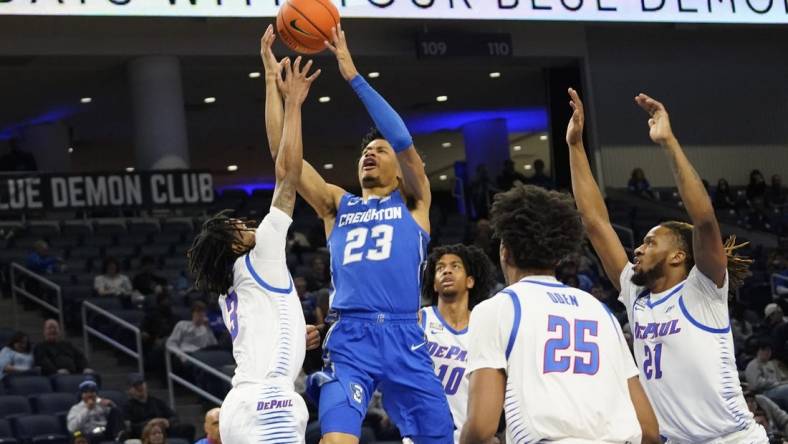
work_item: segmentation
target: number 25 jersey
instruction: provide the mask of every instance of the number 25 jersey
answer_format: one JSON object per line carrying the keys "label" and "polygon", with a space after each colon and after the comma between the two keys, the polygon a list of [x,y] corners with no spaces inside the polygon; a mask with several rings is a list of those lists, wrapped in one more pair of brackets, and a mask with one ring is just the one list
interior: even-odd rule
{"label": "number 25 jersey", "polygon": [[387,197],[369,197],[365,202],[363,198],[350,194],[343,195],[337,210],[335,225],[328,240],[330,256],[333,291],[331,297],[331,308],[338,311],[354,311],[386,313],[416,313],[420,305],[420,288],[422,264],[425,258],[429,235],[414,220],[399,190],[395,190]]}

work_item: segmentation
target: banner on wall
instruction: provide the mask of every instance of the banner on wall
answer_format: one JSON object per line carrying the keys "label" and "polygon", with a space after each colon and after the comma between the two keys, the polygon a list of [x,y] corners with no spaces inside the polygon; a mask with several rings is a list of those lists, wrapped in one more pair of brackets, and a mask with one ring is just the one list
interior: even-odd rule
{"label": "banner on wall", "polygon": [[[788,0],[333,0],[343,17],[370,18],[459,19],[619,22],[731,23],[788,24]],[[282,0],[0,0],[0,15],[101,16],[213,17],[271,17],[275,15]]]}
{"label": "banner on wall", "polygon": [[0,212],[18,212],[34,210],[74,210],[100,208],[132,208],[164,206],[168,207],[209,204],[214,200],[213,178],[210,172],[179,170],[177,171],[158,171],[134,173],[80,174],[0,174]]}

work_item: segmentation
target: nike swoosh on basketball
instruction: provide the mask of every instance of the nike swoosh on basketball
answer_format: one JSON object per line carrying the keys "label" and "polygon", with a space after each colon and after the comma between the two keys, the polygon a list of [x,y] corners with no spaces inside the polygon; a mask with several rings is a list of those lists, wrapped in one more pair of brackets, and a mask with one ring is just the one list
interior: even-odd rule
{"label": "nike swoosh on basketball", "polygon": [[307,36],[313,37],[311,34],[305,31],[298,26],[296,22],[297,22],[298,19],[294,19],[290,21],[290,26],[297,31]]}
{"label": "nike swoosh on basketball", "polygon": [[415,351],[417,350],[426,344],[426,342],[422,342],[422,343],[414,345],[411,345],[410,349],[412,350],[410,351]]}

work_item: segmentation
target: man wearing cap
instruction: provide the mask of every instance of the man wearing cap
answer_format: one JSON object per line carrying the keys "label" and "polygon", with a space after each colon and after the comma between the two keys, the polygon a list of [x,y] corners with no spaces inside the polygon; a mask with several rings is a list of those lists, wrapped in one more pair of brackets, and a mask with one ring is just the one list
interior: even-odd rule
{"label": "man wearing cap", "polygon": [[90,438],[114,439],[122,430],[121,425],[122,421],[115,405],[111,400],[99,398],[97,394],[98,387],[95,381],[88,378],[79,385],[79,393],[82,400],[70,409],[67,416],[67,429],[72,434],[78,431]]}
{"label": "man wearing cap", "polygon": [[146,423],[153,419],[162,419],[166,423],[168,436],[182,438],[190,441],[194,439],[195,429],[191,424],[180,424],[176,414],[163,400],[149,395],[147,384],[140,373],[130,373],[127,378],[129,399],[124,408],[126,418],[131,424],[131,430],[130,437],[139,438]]}
{"label": "man wearing cap", "polygon": [[757,356],[746,366],[745,375],[749,390],[755,393],[764,395],[779,405],[782,410],[788,409],[788,376],[772,357],[772,346],[771,341],[764,339],[759,342]]}
{"label": "man wearing cap", "polygon": [[222,444],[220,433],[219,419],[220,417],[220,408],[213,408],[207,412],[205,416],[204,429],[206,437],[196,442],[195,444]]}

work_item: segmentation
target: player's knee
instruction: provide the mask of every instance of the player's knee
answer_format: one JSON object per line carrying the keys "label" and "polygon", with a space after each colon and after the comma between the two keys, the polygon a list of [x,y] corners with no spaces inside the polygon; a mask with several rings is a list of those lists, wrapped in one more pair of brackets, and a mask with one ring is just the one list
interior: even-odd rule
{"label": "player's knee", "polygon": [[358,444],[360,440],[356,436],[348,434],[340,433],[327,433],[321,438],[320,444]]}

